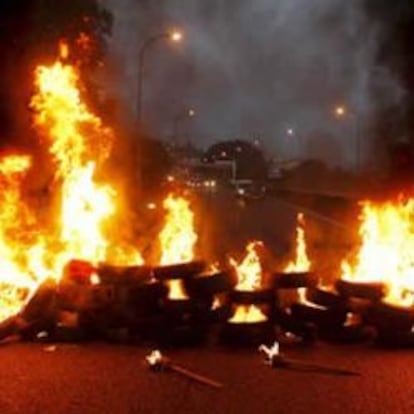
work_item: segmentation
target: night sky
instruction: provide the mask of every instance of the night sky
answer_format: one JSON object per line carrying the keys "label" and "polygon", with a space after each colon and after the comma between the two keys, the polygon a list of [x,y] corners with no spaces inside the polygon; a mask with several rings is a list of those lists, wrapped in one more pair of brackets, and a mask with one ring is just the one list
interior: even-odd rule
{"label": "night sky", "polygon": [[[159,0],[155,1],[119,0],[105,0],[114,15],[114,30],[110,45],[110,55],[115,63],[117,76],[113,80],[112,90],[123,100],[126,111],[133,119],[135,112],[138,57],[138,50],[148,36],[176,27],[183,30],[185,37],[181,45],[158,42],[146,56],[146,71],[144,77],[144,119],[150,132],[165,139],[172,135],[174,119],[184,108],[193,107],[197,115],[192,119],[181,122],[180,131],[184,139],[191,139],[198,145],[204,147],[219,140],[226,139],[260,137],[268,151],[282,158],[309,156],[326,160],[335,165],[353,166],[355,162],[355,141],[357,128],[360,134],[364,155],[370,154],[372,138],[368,131],[376,111],[400,101],[404,90],[386,67],[375,62],[384,28],[363,11],[362,0],[242,0],[238,1],[218,0]],[[341,104],[347,105],[347,116],[339,120],[334,114],[334,107]]]}

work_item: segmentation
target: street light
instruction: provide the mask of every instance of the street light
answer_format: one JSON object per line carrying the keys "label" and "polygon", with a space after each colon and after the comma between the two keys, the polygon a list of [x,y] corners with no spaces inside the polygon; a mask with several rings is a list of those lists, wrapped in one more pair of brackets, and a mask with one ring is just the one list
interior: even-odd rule
{"label": "street light", "polygon": [[355,145],[355,151],[356,167],[357,171],[361,171],[361,144],[360,123],[359,114],[356,112],[348,110],[347,106],[341,105],[337,105],[334,110],[334,115],[339,119],[344,119],[348,118],[353,120],[354,135]]}
{"label": "street light", "polygon": [[196,111],[192,108],[190,108],[179,112],[174,118],[173,133],[173,140],[176,144],[179,131],[179,126],[181,121],[185,119],[189,119],[193,118],[196,114]]}
{"label": "street light", "polygon": [[178,43],[182,40],[183,36],[181,32],[174,30],[175,31],[162,32],[158,34],[151,36],[145,40],[141,47],[139,51],[138,62],[138,75],[137,98],[137,105],[136,109],[137,121],[141,123],[142,113],[142,107],[143,85],[143,79],[145,58],[147,50],[153,45],[159,41],[168,40],[174,43]]}
{"label": "street light", "polygon": [[346,115],[346,111],[347,112],[345,107],[343,106],[337,106],[334,111],[336,116],[338,117],[342,117]]}
{"label": "street light", "polygon": [[290,137],[290,139],[295,139],[296,155],[296,156],[299,161],[302,150],[301,147],[301,141],[300,137],[297,133],[295,129],[292,127],[288,127],[285,132],[288,137]]}

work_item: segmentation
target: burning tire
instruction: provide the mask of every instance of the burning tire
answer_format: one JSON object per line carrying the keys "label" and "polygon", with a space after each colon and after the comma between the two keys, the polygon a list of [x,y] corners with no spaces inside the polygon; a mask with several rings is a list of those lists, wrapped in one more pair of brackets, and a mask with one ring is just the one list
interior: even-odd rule
{"label": "burning tire", "polygon": [[184,281],[186,290],[189,292],[190,296],[194,297],[215,295],[215,294],[230,291],[234,287],[236,283],[235,279],[230,272],[223,272],[225,271],[207,275],[203,274],[197,275]]}
{"label": "burning tire", "polygon": [[384,284],[379,282],[354,282],[342,280],[338,280],[336,283],[336,289],[339,294],[347,298],[355,297],[358,298],[368,299],[372,301],[378,301],[383,298],[386,292],[386,288]]}
{"label": "burning tire", "polygon": [[318,305],[324,306],[329,308],[331,307],[344,306],[346,302],[343,296],[338,295],[337,293],[316,287],[306,288],[306,299]]}
{"label": "burning tire", "polygon": [[161,280],[184,279],[194,276],[199,274],[205,270],[207,266],[206,262],[202,261],[192,261],[194,262],[182,263],[178,264],[155,267],[153,270],[153,274],[156,279]]}
{"label": "burning tire", "polygon": [[102,264],[97,268],[97,273],[102,283],[109,283],[114,284],[148,282],[151,280],[152,274],[152,269],[147,266],[115,266]]}
{"label": "burning tire", "polygon": [[329,308],[318,305],[313,306],[309,304],[296,303],[291,306],[291,315],[296,318],[304,322],[312,323],[320,330],[328,330],[335,329],[342,326],[346,320],[346,310],[343,308],[335,307]]}
{"label": "burning tire", "polygon": [[414,309],[402,307],[382,302],[380,302],[372,306],[365,317],[365,322],[383,330],[398,331],[409,331],[413,329],[414,325]]}
{"label": "burning tire", "polygon": [[313,287],[317,285],[317,280],[314,274],[310,272],[305,272],[285,273],[282,272],[278,273],[274,273],[272,276],[272,286],[277,289],[294,289],[308,287]]}
{"label": "burning tire", "polygon": [[214,296],[212,300],[210,308],[209,317],[210,322],[224,322],[231,317],[231,312],[232,306],[227,293],[221,293]]}
{"label": "burning tire", "polygon": [[63,270],[63,276],[62,280],[67,281],[74,282],[80,284],[89,284],[91,276],[93,275],[96,270],[94,266],[90,262],[83,260],[79,260],[76,259],[69,261],[66,265]]}

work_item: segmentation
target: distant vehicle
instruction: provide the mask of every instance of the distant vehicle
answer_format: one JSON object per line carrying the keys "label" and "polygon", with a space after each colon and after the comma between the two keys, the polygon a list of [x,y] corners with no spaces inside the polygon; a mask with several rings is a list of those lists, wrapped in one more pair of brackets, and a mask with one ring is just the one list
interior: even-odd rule
{"label": "distant vehicle", "polygon": [[204,177],[196,176],[192,176],[187,179],[186,182],[187,187],[193,190],[201,192],[215,192],[217,189],[217,182],[216,180]]}
{"label": "distant vehicle", "polygon": [[262,183],[253,181],[254,180],[250,180],[244,179],[246,180],[233,180],[233,183],[236,195],[238,197],[246,199],[259,199],[263,198],[266,194],[266,190],[267,190],[266,186]]}

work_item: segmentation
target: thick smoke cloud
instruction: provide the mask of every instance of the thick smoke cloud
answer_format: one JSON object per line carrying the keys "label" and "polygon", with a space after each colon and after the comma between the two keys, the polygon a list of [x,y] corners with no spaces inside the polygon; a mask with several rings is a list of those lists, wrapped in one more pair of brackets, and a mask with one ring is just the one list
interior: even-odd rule
{"label": "thick smoke cloud", "polygon": [[[357,129],[361,138],[363,151],[369,153],[370,145],[365,130],[375,111],[399,99],[401,91],[384,68],[377,67],[375,62],[381,30],[364,13],[361,0],[145,0],[105,0],[105,4],[114,12],[115,24],[111,50],[122,68],[122,82],[117,89],[133,116],[136,99],[138,49],[146,37],[172,26],[182,27],[185,32],[185,40],[181,46],[164,43],[155,45],[146,57],[144,104],[144,116],[150,128],[154,133],[166,138],[172,135],[174,119],[183,108],[191,106],[197,110],[197,117],[180,123],[180,131],[185,137],[190,137],[202,147],[221,139],[260,137],[266,149],[282,158],[311,156],[328,160],[333,164],[351,166],[355,163]],[[342,103],[349,108],[346,117],[338,120],[334,115],[334,107]]]}

